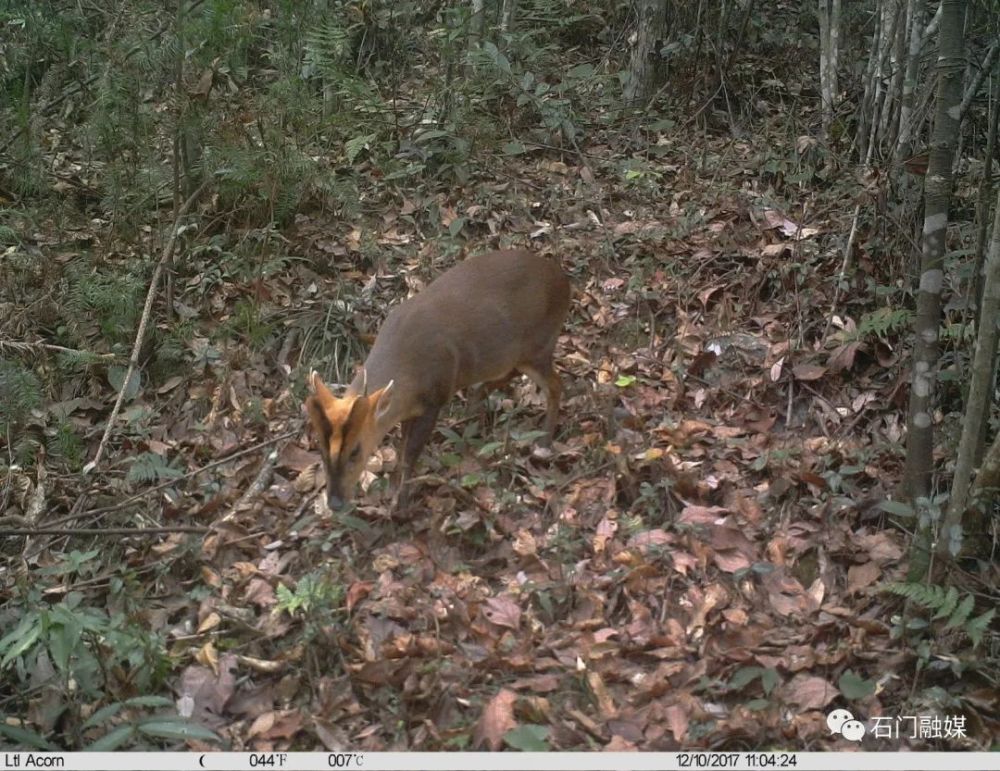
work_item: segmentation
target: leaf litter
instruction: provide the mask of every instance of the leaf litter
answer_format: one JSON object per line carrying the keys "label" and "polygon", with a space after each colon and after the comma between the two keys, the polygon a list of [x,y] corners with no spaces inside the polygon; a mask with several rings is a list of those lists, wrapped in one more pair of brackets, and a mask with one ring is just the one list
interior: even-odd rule
{"label": "leaf litter", "polygon": [[[826,323],[833,297],[828,234],[844,227],[836,192],[811,194],[827,216],[810,223],[677,165],[675,187],[650,198],[622,186],[613,165],[524,157],[505,158],[506,176],[485,176],[433,197],[442,228],[460,221],[480,235],[468,251],[485,250],[492,234],[557,255],[575,281],[574,307],[555,356],[568,388],[559,436],[551,455],[531,453],[540,406],[526,384],[494,397],[485,434],[475,399],[457,400],[424,458],[417,514],[400,522],[388,517],[382,480],[398,462],[391,445],[379,452],[357,509],[340,517],[322,509],[317,457],[302,426],[301,389],[288,378],[313,348],[295,329],[316,332],[334,308],[351,335],[371,336],[387,306],[421,285],[451,259],[413,224],[429,200],[408,195],[397,215],[347,224],[317,212],[301,212],[288,236],[292,248],[319,265],[333,260],[367,307],[341,307],[336,282],[303,262],[292,262],[261,286],[217,285],[204,302],[220,322],[233,317],[241,296],[266,290],[264,303],[288,331],[290,346],[261,350],[243,339],[193,341],[196,366],[138,397],[153,414],[148,439],[132,448],[170,459],[183,474],[286,431],[298,432],[277,446],[269,477],[259,477],[267,449],[178,482],[160,498],[164,519],[210,527],[195,553],[182,534],[128,547],[131,566],[154,560],[169,566],[147,618],[152,630],[167,635],[178,711],[223,734],[235,749],[657,749],[777,746],[846,749],[849,743],[828,733],[824,713],[847,700],[866,716],[889,713],[905,701],[909,684],[889,675],[914,659],[890,637],[889,617],[896,607],[878,587],[905,574],[905,538],[875,509],[899,478],[898,363],[883,341],[859,338],[850,300]],[[569,201],[580,183],[611,191],[601,206],[568,208],[557,226],[527,215],[521,187],[495,179],[522,179]],[[96,425],[101,402],[91,397],[55,405],[81,424]],[[370,242],[394,255],[392,273],[371,269]],[[129,490],[111,480],[92,499],[112,506]],[[614,157],[616,137],[594,137],[594,156]],[[748,167],[762,149],[747,143],[741,148]],[[266,482],[256,495],[244,495],[257,478]]]}

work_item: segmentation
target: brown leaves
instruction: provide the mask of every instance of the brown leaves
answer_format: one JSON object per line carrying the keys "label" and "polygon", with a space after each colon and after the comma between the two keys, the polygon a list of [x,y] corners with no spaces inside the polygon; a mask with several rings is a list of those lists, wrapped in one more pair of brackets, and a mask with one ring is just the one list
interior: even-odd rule
{"label": "brown leaves", "polygon": [[517,723],[513,714],[513,706],[517,699],[516,693],[507,689],[502,689],[487,703],[476,725],[474,736],[474,746],[484,746],[493,751],[499,750],[503,745],[503,738],[506,733],[516,727]]}
{"label": "brown leaves", "polygon": [[[174,679],[184,714],[223,727],[248,746],[402,749],[506,748],[511,732],[538,726],[554,750],[715,747],[742,740],[793,747],[828,740],[816,715],[839,695],[834,685],[847,668],[870,678],[886,657],[889,609],[880,602],[879,585],[900,575],[904,539],[877,521],[875,505],[898,477],[899,394],[893,331],[834,282],[878,283],[863,237],[855,243],[858,276],[839,276],[837,207],[804,184],[794,205],[760,188],[753,137],[717,147],[741,185],[714,174],[712,185],[669,155],[657,157],[657,172],[671,181],[651,197],[618,182],[619,168],[596,159],[638,157],[637,148],[595,125],[587,136],[589,161],[537,149],[466,184],[412,185],[398,175],[387,188],[372,153],[358,153],[352,173],[366,206],[343,221],[307,206],[283,235],[298,258],[243,283],[221,277],[213,261],[193,256],[180,310],[195,330],[184,353],[199,365],[150,386],[142,395],[155,416],[129,443],[190,471],[298,426],[297,369],[335,318],[339,337],[363,348],[392,303],[420,287],[452,258],[434,233],[447,232],[474,253],[490,242],[531,243],[554,254],[576,277],[572,320],[558,344],[557,363],[566,385],[559,437],[549,453],[532,452],[520,435],[537,427],[542,408],[530,384],[494,433],[477,435],[461,396],[426,450],[412,512],[392,519],[376,484],[349,513],[333,515],[308,499],[320,483],[316,454],[302,437],[279,445],[272,478],[234,510],[257,477],[269,446],[170,488],[166,517],[214,526],[193,556],[186,536],[174,535],[129,553],[130,567],[170,561],[176,569],[159,574],[173,603],[154,610],[183,669]],[[217,331],[235,323],[249,296],[276,320],[276,344],[265,356]],[[92,428],[102,404],[73,401],[59,415]],[[188,88],[199,99],[222,99],[219,79],[205,69]],[[383,478],[399,461],[390,438],[365,479]],[[866,705],[874,715],[900,693],[889,685]],[[592,203],[582,201],[580,184],[603,187]],[[341,360],[335,357],[347,378],[357,360]],[[497,445],[478,458],[479,440]],[[800,137],[799,152],[816,150]]]}
{"label": "brown leaves", "polygon": [[798,674],[782,690],[782,695],[785,700],[801,710],[816,710],[823,709],[835,699],[840,696],[838,689],[821,677],[804,674]]}
{"label": "brown leaves", "polygon": [[521,610],[517,603],[509,596],[490,597],[483,606],[483,614],[490,622],[496,625],[516,630],[520,627],[521,619]]}
{"label": "brown leaves", "polygon": [[177,710],[179,714],[205,724],[218,724],[224,709],[235,690],[235,675],[236,657],[228,653],[219,662],[212,660],[213,666],[189,666],[181,675],[178,691]]}

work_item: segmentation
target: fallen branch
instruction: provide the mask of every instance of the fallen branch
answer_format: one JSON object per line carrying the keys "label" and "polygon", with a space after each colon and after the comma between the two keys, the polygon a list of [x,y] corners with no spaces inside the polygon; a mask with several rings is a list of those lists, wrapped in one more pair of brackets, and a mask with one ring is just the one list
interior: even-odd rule
{"label": "fallen branch", "polygon": [[108,419],[105,431],[93,460],[84,466],[82,474],[86,475],[96,469],[101,459],[124,400],[125,393],[138,367],[139,356],[163,269],[173,252],[176,244],[180,221],[195,202],[207,185],[203,183],[184,203],[178,211],[170,232],[170,236],[153,273],[129,361],[128,369],[120,388],[116,402]]}
{"label": "fallen branch", "polygon": [[220,521],[228,522],[235,518],[236,514],[246,506],[250,500],[261,494],[270,484],[277,459],[281,449],[275,448],[268,453],[253,483],[249,486],[236,503]]}
{"label": "fallen branch", "polygon": [[212,528],[200,526],[166,526],[164,527],[138,528],[32,528],[0,529],[0,538],[12,536],[57,535],[79,536],[84,535],[117,535],[121,536],[136,535],[151,535],[171,533],[191,533],[204,534],[210,532]]}
{"label": "fallen branch", "polygon": [[92,517],[122,509],[159,491],[177,484],[181,481],[195,477],[212,469],[230,462],[270,445],[301,433],[300,428],[260,442],[242,450],[237,451],[231,454],[185,474],[154,486],[112,505],[107,506],[67,515],[47,523],[50,528],[67,521],[85,517]]}
{"label": "fallen branch", "polygon": [[843,259],[835,287],[835,292],[822,338],[825,340],[830,330],[837,307],[839,303],[846,275],[851,263],[851,254],[858,227],[859,217],[861,205],[857,204],[855,209]]}
{"label": "fallen branch", "polygon": [[89,357],[98,360],[112,360],[118,357],[113,353],[95,353],[47,343],[0,340],[0,349],[6,348],[21,353],[43,350],[59,353],[65,353],[82,357]]}

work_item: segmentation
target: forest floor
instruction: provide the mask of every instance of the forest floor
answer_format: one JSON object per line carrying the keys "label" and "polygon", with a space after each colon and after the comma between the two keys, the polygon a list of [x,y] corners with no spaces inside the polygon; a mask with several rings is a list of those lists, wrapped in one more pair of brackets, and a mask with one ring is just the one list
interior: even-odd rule
{"label": "forest floor", "polygon": [[[996,692],[979,672],[943,655],[925,656],[899,636],[903,603],[884,586],[905,576],[909,525],[883,508],[900,478],[907,387],[905,315],[872,305],[873,286],[896,286],[909,266],[880,252],[877,214],[863,215],[845,261],[855,203],[873,182],[813,161],[809,141],[685,136],[685,131],[617,128],[588,135],[584,151],[540,147],[491,159],[488,169],[442,193],[375,182],[362,218],[347,221],[319,207],[301,211],[282,235],[288,256],[252,278],[228,276],[216,253],[183,244],[175,304],[202,325],[190,342],[192,367],[144,385],[126,406],[133,431],[112,441],[103,471],[87,479],[68,473],[45,482],[48,507],[78,527],[193,526],[207,529],[116,540],[123,561],[83,574],[57,570],[41,583],[51,602],[78,593],[95,607],[123,602],[113,579],[123,568],[148,594],[121,609],[167,647],[169,666],[161,691],[235,749],[472,749],[846,749],[858,746],[829,730],[827,713],[846,707],[869,728],[862,750],[935,747],[905,722],[898,735],[872,735],[876,720],[925,714],[961,717],[970,738],[947,746],[985,749],[996,732]],[[396,434],[379,451],[356,510],[331,514],[318,493],[323,478],[301,412],[308,368],[347,378],[386,309],[465,254],[525,245],[558,258],[574,282],[573,308],[555,357],[567,394],[552,455],[533,451],[545,402],[526,379],[493,398],[486,420],[471,400],[456,399],[421,459],[421,482],[408,518],[390,518],[384,481],[396,462]],[[106,384],[55,398],[44,411],[69,415],[93,456],[115,393]],[[82,220],[76,237],[36,227],[36,248],[69,261],[78,249],[104,250],[110,263],[135,257]],[[25,554],[30,569],[60,566],[88,534],[34,538]],[[142,452],[160,456],[177,472],[152,494],[120,473]],[[124,670],[109,677],[120,700],[136,695]],[[38,731],[53,730],[40,706],[29,718]],[[158,254],[164,233],[151,229],[147,247]],[[206,223],[215,213],[208,199],[196,208]]]}

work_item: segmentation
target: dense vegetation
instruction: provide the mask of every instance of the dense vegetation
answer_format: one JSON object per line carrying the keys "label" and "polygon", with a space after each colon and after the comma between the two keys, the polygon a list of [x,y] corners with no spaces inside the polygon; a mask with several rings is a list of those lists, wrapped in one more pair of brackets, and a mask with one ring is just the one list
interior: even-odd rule
{"label": "dense vegetation", "polygon": [[[820,5],[794,2],[281,0],[12,1],[0,6],[0,541],[0,737],[24,748],[556,749],[849,747],[827,728],[825,713],[961,717],[967,737],[865,738],[863,749],[994,747],[997,723],[996,564],[997,409],[987,397],[970,447],[979,472],[955,513],[948,503],[976,370],[976,339],[992,293],[983,276],[995,208],[998,19],[991,2],[884,0]],[[574,281],[574,304],[555,359],[568,389],[554,451],[534,452],[544,402],[527,382],[492,397],[484,418],[476,397],[456,401],[424,456],[417,515],[392,520],[385,482],[397,459],[392,442],[381,450],[358,509],[334,516],[321,505],[319,468],[300,411],[310,368],[347,383],[389,307],[464,256],[502,246],[527,246],[556,257]],[[929,405],[909,410],[929,442],[925,458],[906,433],[913,372],[932,372]],[[942,308],[925,301],[929,275],[940,275]],[[928,248],[926,219],[942,227],[939,254]],[[913,345],[929,323],[941,346]]]}

